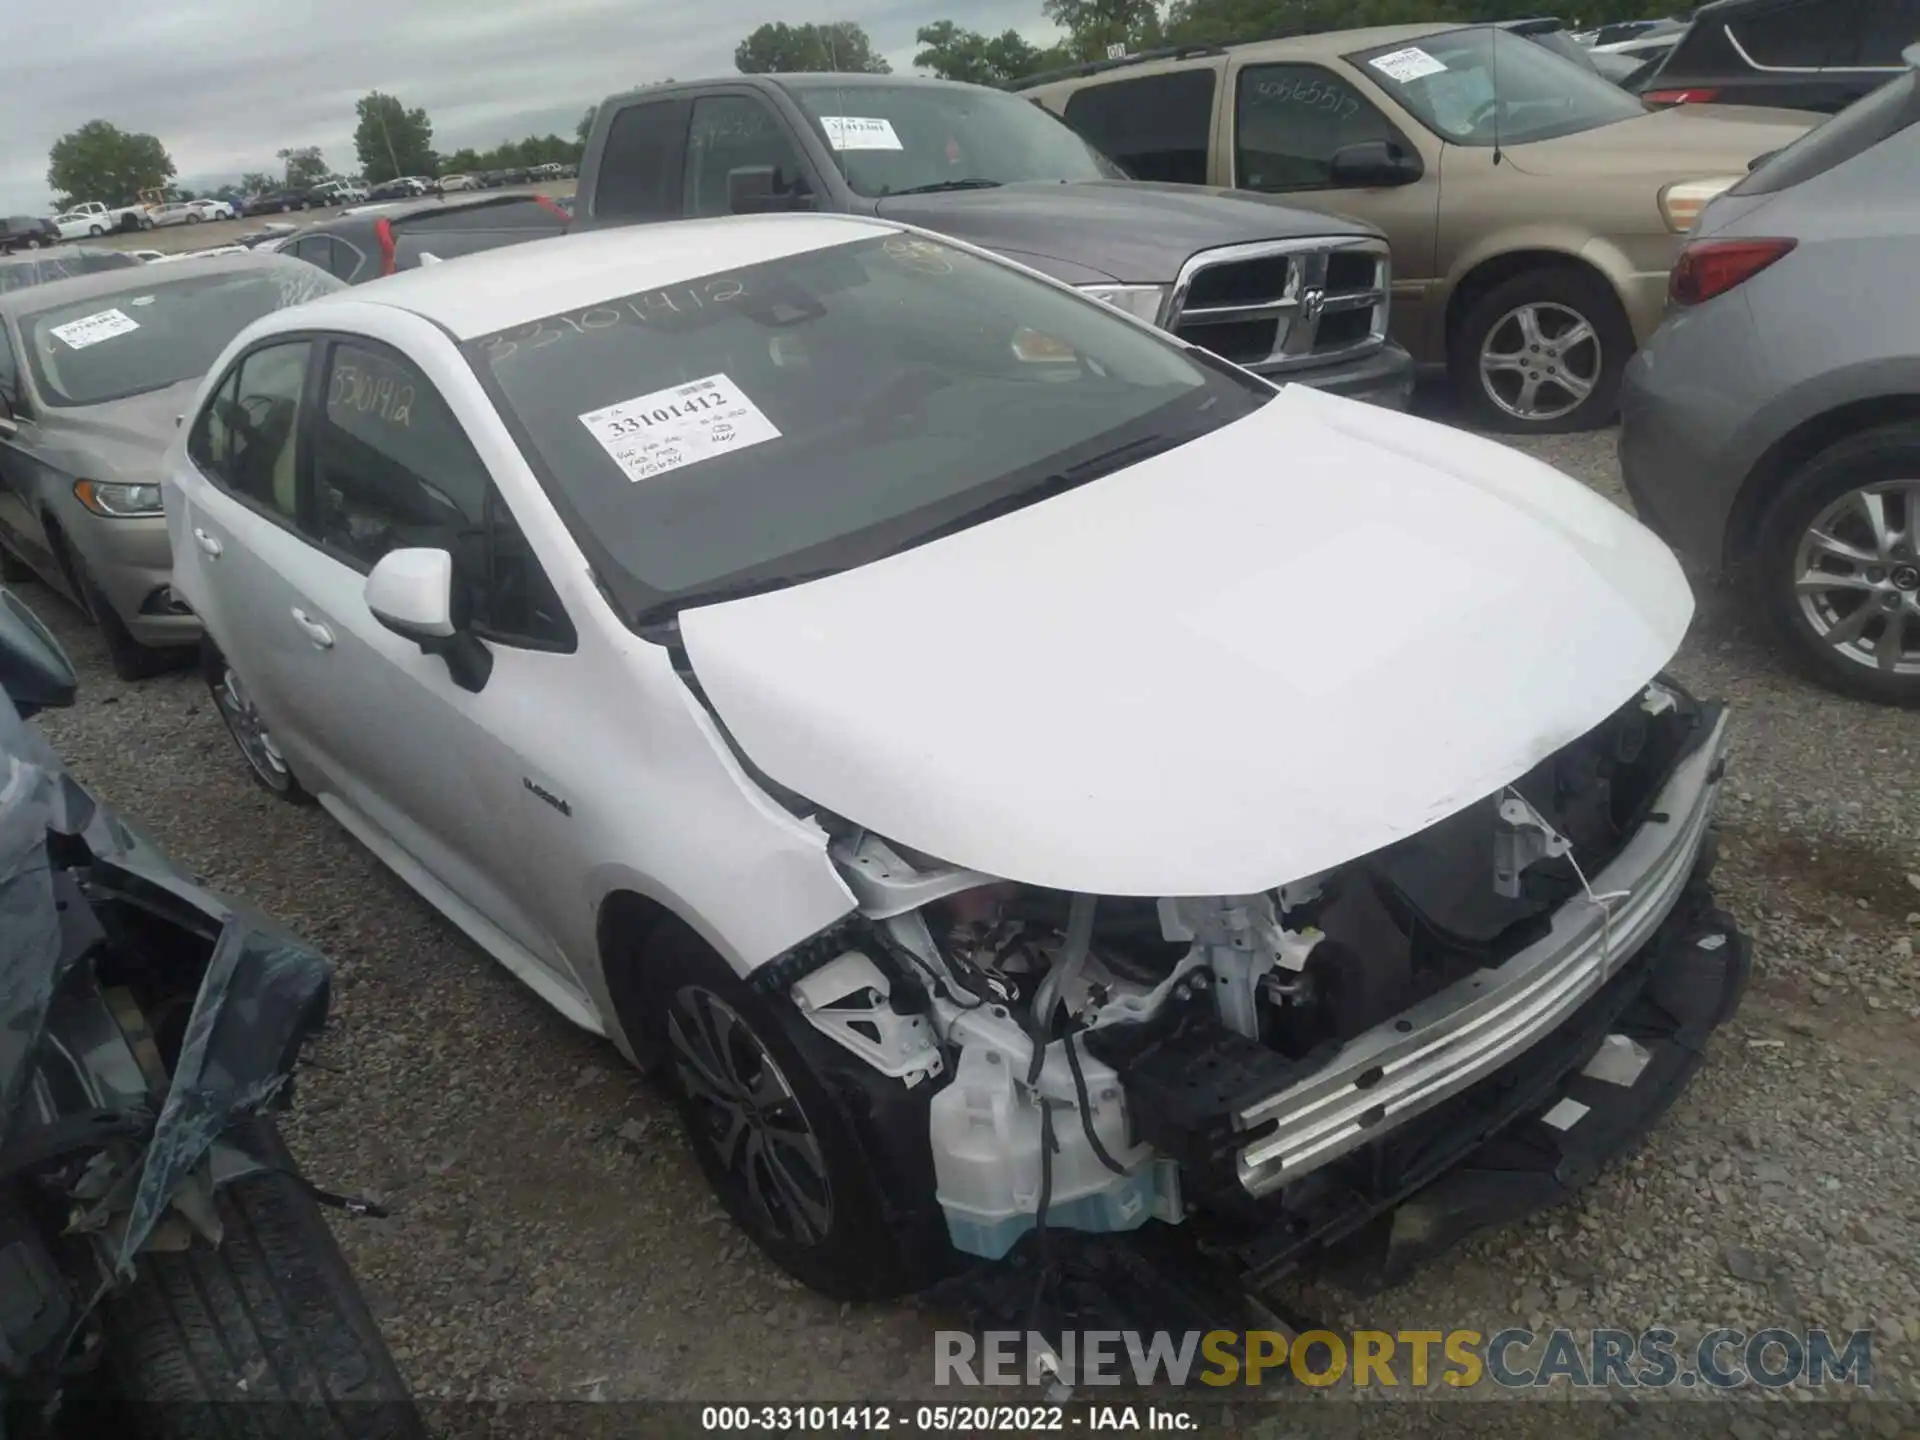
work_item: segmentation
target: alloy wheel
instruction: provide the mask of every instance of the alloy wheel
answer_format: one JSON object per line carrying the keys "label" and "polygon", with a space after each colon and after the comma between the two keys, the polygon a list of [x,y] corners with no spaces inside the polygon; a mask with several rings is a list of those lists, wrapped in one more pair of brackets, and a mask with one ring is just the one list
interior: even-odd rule
{"label": "alloy wheel", "polygon": [[1604,372],[1604,355],[1600,338],[1592,322],[1571,307],[1552,301],[1534,301],[1515,307],[1489,328],[1482,340],[1478,365],[1483,390],[1498,408],[1514,418],[1531,423],[1548,423],[1568,416],[1588,399]]}
{"label": "alloy wheel", "polygon": [[1893,676],[1920,676],[1920,478],[1879,482],[1851,490],[1821,511],[1803,534],[1796,552],[1793,582],[1801,616],[1816,637],[1848,660]]}
{"label": "alloy wheel", "polygon": [[213,696],[222,716],[242,754],[259,777],[271,790],[284,791],[292,784],[291,772],[243,682],[231,666],[225,666],[218,685],[213,687]]}
{"label": "alloy wheel", "polygon": [[699,986],[684,986],[674,995],[667,1018],[667,1031],[680,1084],[695,1113],[699,1139],[711,1146],[716,1160],[759,1220],[778,1239],[804,1245],[819,1245],[833,1227],[833,1200],[822,1146],[787,1078],[746,1021],[720,997]]}

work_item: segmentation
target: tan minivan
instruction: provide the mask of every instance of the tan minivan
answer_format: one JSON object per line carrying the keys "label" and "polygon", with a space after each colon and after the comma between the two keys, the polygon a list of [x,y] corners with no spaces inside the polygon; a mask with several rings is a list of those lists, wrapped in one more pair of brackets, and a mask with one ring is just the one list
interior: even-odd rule
{"label": "tan minivan", "polygon": [[1655,110],[1578,64],[1501,27],[1423,25],[1347,31],[1094,65],[1023,93],[1063,118],[1137,179],[1205,183],[1284,196],[1293,204],[1345,214],[1382,227],[1393,247],[1393,334],[1421,362],[1446,364],[1473,423],[1493,430],[1540,433],[1592,428],[1612,418],[1624,364],[1661,321],[1669,267],[1700,208],[1759,158],[1798,137],[1818,118],[1799,111],[1695,105]]}

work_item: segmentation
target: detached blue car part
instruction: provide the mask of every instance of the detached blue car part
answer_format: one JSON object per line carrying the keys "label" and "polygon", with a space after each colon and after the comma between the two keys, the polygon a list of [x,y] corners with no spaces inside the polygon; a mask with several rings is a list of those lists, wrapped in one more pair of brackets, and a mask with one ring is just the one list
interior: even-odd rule
{"label": "detached blue car part", "polygon": [[[0,1405],[0,1435],[14,1416],[69,1415],[95,1387],[70,1382],[103,1360],[162,1434],[192,1423],[196,1403],[290,1404],[302,1366],[272,1355],[285,1396],[238,1373],[274,1333],[307,1364],[316,1393],[355,1402],[336,1416],[342,1434],[407,1436],[420,1433],[402,1381],[313,1203],[319,1193],[299,1177],[267,1117],[286,1104],[299,1048],[327,1016],[332,963],[272,922],[209,891],[179,871],[149,838],[86,792],[23,716],[72,701],[75,676],[58,644],[14,596],[0,589]],[[202,1313],[183,1316],[182,1282]],[[239,1214],[247,1235],[225,1234]]]}

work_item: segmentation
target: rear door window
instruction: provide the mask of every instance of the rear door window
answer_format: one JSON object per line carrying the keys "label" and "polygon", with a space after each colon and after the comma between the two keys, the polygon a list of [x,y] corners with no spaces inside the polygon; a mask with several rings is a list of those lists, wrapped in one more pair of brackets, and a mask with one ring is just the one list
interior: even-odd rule
{"label": "rear door window", "polygon": [[1134,179],[1177,183],[1206,184],[1217,75],[1212,67],[1201,67],[1090,85],[1075,92],[1065,104],[1064,119],[1097,149],[1121,165]]}
{"label": "rear door window", "polygon": [[1404,138],[1371,101],[1346,80],[1322,66],[1295,64],[1248,66],[1238,78],[1235,117],[1235,174],[1238,187],[1267,193],[1329,188],[1333,155],[1344,147],[1366,141],[1384,140],[1405,146]]}
{"label": "rear door window", "polygon": [[660,100],[631,105],[620,111],[611,123],[603,148],[593,200],[595,216],[611,219],[639,220],[671,218],[679,214],[681,137],[684,130],[684,108],[675,100]]}
{"label": "rear door window", "polygon": [[1857,38],[1846,15],[1838,12],[1853,10],[1852,0],[1786,0],[1778,5],[1745,14],[1725,23],[1736,45],[1754,65],[1770,69],[1817,69],[1832,65],[1849,63],[1857,48]]}
{"label": "rear door window", "polygon": [[189,455],[202,470],[225,489],[260,510],[291,525],[297,522],[299,509],[296,449],[311,351],[311,342],[302,340],[265,346],[246,355],[209,399],[189,436]]}

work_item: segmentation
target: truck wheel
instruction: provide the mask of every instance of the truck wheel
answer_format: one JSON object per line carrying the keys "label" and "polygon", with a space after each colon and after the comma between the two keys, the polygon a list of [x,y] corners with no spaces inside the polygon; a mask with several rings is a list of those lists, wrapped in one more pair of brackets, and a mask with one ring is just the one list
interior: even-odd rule
{"label": "truck wheel", "polygon": [[724,1208],[774,1263],[810,1287],[830,1297],[848,1301],[886,1298],[925,1286],[951,1266],[953,1255],[935,1193],[926,1117],[935,1083],[908,1089],[863,1065],[806,1023],[785,996],[764,995],[742,979],[684,923],[672,918],[655,930],[637,955],[644,1017],[667,1065],[685,1131],[698,1163]]}
{"label": "truck wheel", "polygon": [[1594,429],[1609,423],[1616,411],[1620,381],[1635,346],[1631,329],[1613,289],[1595,273],[1572,265],[1545,265],[1524,271],[1494,286],[1470,306],[1449,335],[1449,371],[1455,394],[1476,429],[1519,434],[1567,433]]}
{"label": "truck wheel", "polygon": [[1753,600],[1788,652],[1811,678],[1843,693],[1882,703],[1920,707],[1920,425],[1909,423],[1875,428],[1837,443],[1790,474],[1762,518],[1747,578]]}
{"label": "truck wheel", "polygon": [[93,224],[89,226],[88,233],[89,237],[101,237],[104,233],[103,228],[97,224]]}
{"label": "truck wheel", "polygon": [[[123,1398],[163,1438],[308,1435],[333,1440],[424,1440],[427,1430],[344,1258],[311,1196],[291,1174],[265,1173],[245,1177],[222,1190],[215,1199],[224,1234],[217,1249],[197,1240],[188,1250],[142,1255],[132,1284],[105,1305],[106,1359]],[[269,1162],[293,1168],[285,1149],[266,1122],[253,1122],[266,1132]]]}

